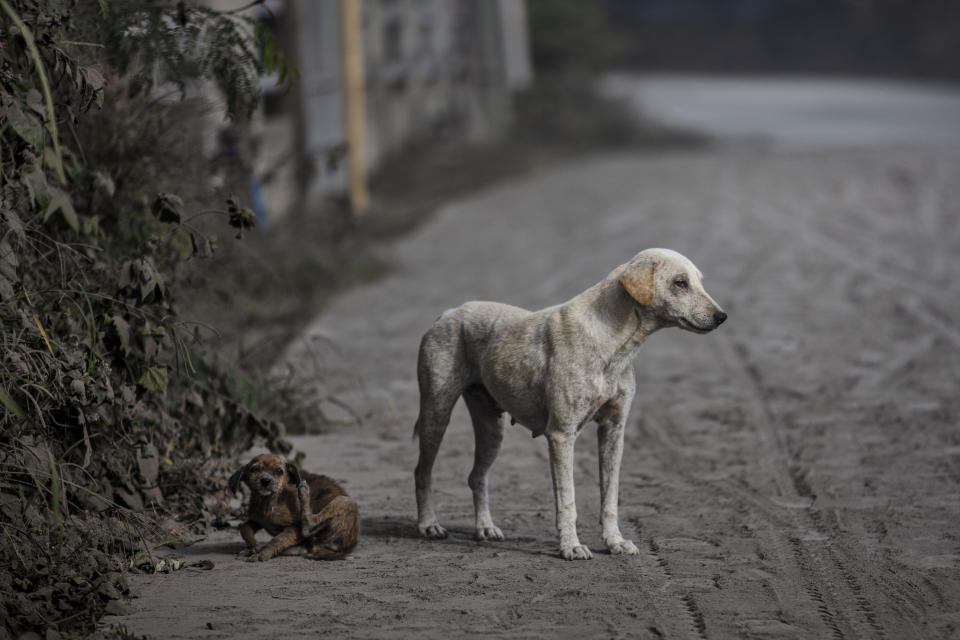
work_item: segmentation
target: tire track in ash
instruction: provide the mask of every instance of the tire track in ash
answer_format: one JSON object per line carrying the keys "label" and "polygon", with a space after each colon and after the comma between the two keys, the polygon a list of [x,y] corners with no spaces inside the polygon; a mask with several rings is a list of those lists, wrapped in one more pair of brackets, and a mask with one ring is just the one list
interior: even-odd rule
{"label": "tire track in ash", "polygon": [[[819,253],[851,273],[863,277],[897,293],[893,303],[898,311],[908,315],[931,332],[894,352],[884,366],[862,385],[866,387],[883,383],[918,360],[941,340],[960,350],[960,332],[949,323],[950,311],[942,307],[951,281],[944,275],[942,280],[932,283],[906,264],[876,250],[876,246],[840,242],[836,236],[815,223],[797,224],[802,218],[799,211],[781,220],[782,229],[803,242],[810,251]],[[882,628],[881,616],[891,620],[891,608],[882,607],[879,615],[870,607],[862,579],[866,579],[901,616],[896,622],[911,624],[910,633],[917,634],[929,608],[930,587],[936,585],[926,577],[900,565],[893,571],[889,563],[875,567],[876,558],[867,558],[860,547],[849,539],[833,539],[828,550],[839,574],[864,612],[864,617],[872,627]],[[818,531],[827,534],[840,528],[836,512],[830,508],[807,513]],[[788,465],[792,480],[799,493],[816,498],[797,465]],[[750,371],[754,389],[764,398],[763,378],[754,366]],[[740,341],[737,346],[742,365],[751,365],[746,344]],[[941,216],[941,228],[932,230],[934,234],[946,234],[952,228],[949,217]],[[947,255],[940,261],[949,261],[950,245],[938,245],[938,253]],[[820,398],[821,403],[839,400],[839,394]],[[862,227],[848,227],[846,235],[862,232]],[[794,459],[785,446],[781,452],[787,461]],[[903,233],[909,235],[913,228],[902,228]],[[776,416],[769,410],[769,416],[776,421]],[[850,225],[841,221],[841,229]]]}
{"label": "tire track in ash", "polygon": [[658,615],[658,623],[661,627],[651,629],[654,633],[667,638],[685,638],[691,640],[708,640],[704,616],[692,593],[678,589],[675,583],[673,571],[661,552],[659,545],[652,537],[643,536],[638,518],[631,518],[630,523],[637,534],[638,547],[642,550],[641,558],[644,570],[644,576],[653,582],[653,588],[646,592],[653,598],[653,605]]}
{"label": "tire track in ash", "polygon": [[[742,382],[739,387],[747,391],[749,423],[757,430],[767,470],[775,484],[781,501],[798,506],[789,510],[789,520],[797,532],[813,530],[814,535],[792,535],[787,538],[794,562],[809,596],[816,602],[820,618],[838,640],[847,637],[887,638],[886,629],[877,610],[889,610],[889,601],[878,607],[856,575],[849,568],[850,558],[840,558],[837,549],[823,543],[831,538],[832,530],[826,524],[821,513],[808,507],[817,496],[806,481],[804,470],[785,444],[781,419],[769,404],[761,373],[751,358],[745,342],[735,336],[716,340],[717,347],[725,352],[723,361],[734,376]],[[862,563],[857,568],[858,572],[869,573]]]}
{"label": "tire track in ash", "polygon": [[[747,502],[763,522],[756,532],[787,575],[768,576],[777,598],[791,615],[813,610],[812,616],[805,615],[807,637],[923,637],[925,602],[936,585],[910,569],[867,553],[857,540],[843,534],[836,511],[818,505],[812,509],[816,495],[809,483],[799,450],[806,442],[793,443],[787,415],[778,415],[770,403],[771,391],[744,334],[738,338],[736,327],[724,328],[715,342],[725,369],[730,372],[729,384],[743,390],[747,420],[757,439],[758,459],[762,466],[753,477],[766,477],[773,481],[775,502],[756,492],[733,479],[713,482],[709,485]],[[792,268],[798,252],[821,256],[841,270],[869,279],[898,293],[897,307],[943,340],[960,347],[960,333],[946,321],[941,290],[913,277],[913,271],[885,263],[884,254],[859,245],[851,247],[820,227],[821,208],[801,199],[804,204],[771,222],[765,210],[749,206],[756,195],[748,189],[740,199],[745,206],[735,206],[731,228],[751,229],[750,233],[731,235],[726,244],[737,247],[744,236],[754,241],[742,247],[742,258],[752,264],[737,280],[739,290],[764,291],[765,283],[757,278],[771,273],[756,266],[779,262],[778,267]],[[911,345],[897,359],[908,366],[915,358]],[[708,256],[717,251],[705,241],[693,255]],[[820,405],[832,405],[838,398],[817,397]],[[783,245],[783,237],[792,240],[774,252],[772,246]],[[906,575],[918,578],[913,585]],[[924,354],[923,344],[915,349]],[[866,228],[852,231],[862,234]]]}
{"label": "tire track in ash", "polygon": [[[868,558],[855,542],[833,535],[839,528],[836,512],[822,509],[791,510],[791,520],[801,525],[809,522],[817,533],[830,541],[823,549],[815,549],[816,542],[792,538],[790,544],[806,552],[798,557],[812,562],[811,567],[825,570],[834,584],[844,586],[836,595],[845,603],[852,601],[856,607],[847,609],[854,617],[847,616],[855,626],[871,630],[869,637],[883,637],[887,630],[910,625],[897,631],[917,636],[925,608],[926,590],[906,579],[900,566],[895,575],[886,564],[873,568],[876,558]],[[780,218],[773,228],[794,238],[804,246],[794,245],[793,250],[817,252],[849,272],[861,275],[900,292],[898,308],[920,322],[941,338],[960,348],[960,332],[945,324],[938,300],[943,291],[906,276],[892,264],[869,251],[843,244],[799,210]],[[782,496],[815,499],[816,495],[807,482],[804,471],[784,440],[784,419],[777,415],[767,400],[768,395],[763,376],[750,354],[747,341],[729,337],[729,332],[714,344],[726,353],[727,369],[733,371],[745,384],[739,385],[750,392],[752,420],[767,458],[766,468]],[[889,368],[895,372],[926,351],[924,341],[919,346],[909,345],[896,355]],[[743,291],[762,270],[754,268],[744,271],[739,290]],[[765,264],[777,254],[760,248],[759,263]],[[832,404],[838,397],[819,397],[820,404]],[[833,616],[823,613],[825,622],[833,623]],[[818,589],[810,596],[825,595]],[[872,588],[865,588],[864,579]],[[880,379],[890,373],[886,370]]]}
{"label": "tire track in ash", "polygon": [[[720,354],[720,362],[732,375],[733,384],[746,392],[747,421],[756,434],[763,473],[773,482],[780,502],[786,513],[782,517],[765,504],[769,501],[759,497],[750,501],[766,522],[762,530],[763,541],[776,556],[780,567],[794,567],[800,578],[768,576],[783,610],[797,617],[791,621],[814,635],[808,624],[818,617],[824,627],[815,634],[819,638],[829,636],[839,640],[849,637],[887,638],[883,626],[878,623],[873,605],[862,596],[862,589],[857,583],[852,590],[849,580],[837,575],[836,565],[824,559],[823,541],[829,539],[817,512],[809,510],[816,496],[808,485],[800,468],[785,442],[781,421],[770,405],[761,373],[751,358],[745,341],[738,339],[732,328],[711,344]],[[780,252],[769,246],[754,257],[756,263],[769,265]],[[744,272],[739,291],[749,288],[750,281],[765,270],[754,267]],[[860,611],[862,620],[851,616],[852,611]],[[731,482],[720,485],[730,492]],[[749,489],[741,488],[736,493],[750,493]],[[845,585],[850,591],[838,589],[836,585]],[[785,528],[796,533],[784,536]],[[807,534],[812,524],[814,535]],[[738,306],[733,299],[731,306]]]}
{"label": "tire track in ash", "polygon": [[[753,528],[753,540],[764,549],[762,560],[754,568],[755,574],[761,577],[769,590],[775,604],[772,611],[779,611],[791,619],[785,621],[797,629],[802,629],[811,637],[831,637],[841,639],[846,637],[837,622],[837,607],[825,598],[820,589],[809,583],[802,583],[794,579],[794,575],[780,576],[763,569],[764,560],[768,558],[775,567],[788,567],[796,563],[796,557],[801,550],[798,540],[792,540],[782,532],[796,530],[796,526],[789,515],[782,514],[772,502],[757,495],[748,488],[733,480],[722,478],[703,483],[700,487],[718,490],[739,506],[760,518],[759,526]],[[684,452],[669,435],[670,432],[680,432],[680,427],[667,416],[655,411],[648,410],[643,417],[644,426],[664,447],[658,451],[658,455],[667,455],[670,468],[685,469]],[[672,575],[665,560],[658,558],[668,575]],[[734,629],[728,629],[726,633],[735,633]],[[639,521],[635,525],[639,531]]]}

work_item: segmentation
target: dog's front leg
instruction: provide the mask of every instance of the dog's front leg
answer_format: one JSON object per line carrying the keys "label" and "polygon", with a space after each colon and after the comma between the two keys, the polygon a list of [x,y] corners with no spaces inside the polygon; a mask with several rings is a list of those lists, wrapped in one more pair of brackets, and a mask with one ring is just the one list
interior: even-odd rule
{"label": "dog's front leg", "polygon": [[593,558],[590,550],[579,542],[576,527],[576,509],[573,472],[574,450],[576,431],[575,427],[568,431],[564,429],[548,429],[547,434],[551,471],[554,488],[556,507],[556,522],[560,540],[560,552],[563,558],[568,560]]}
{"label": "dog's front leg", "polygon": [[633,542],[623,538],[619,528],[618,521],[619,479],[623,447],[625,415],[621,415],[616,416],[601,422],[598,427],[599,470],[602,508],[601,517],[602,534],[604,542],[612,554],[621,554],[636,555],[640,552]]}
{"label": "dog's front leg", "polygon": [[246,520],[240,527],[240,534],[246,545],[246,547],[241,553],[241,555],[252,556],[256,551],[257,544],[255,537],[256,532],[261,528],[259,524],[251,520]]}
{"label": "dog's front leg", "polygon": [[275,536],[261,548],[259,552],[251,556],[247,561],[265,561],[271,559],[291,547],[303,541],[299,526],[295,525],[286,528]]}

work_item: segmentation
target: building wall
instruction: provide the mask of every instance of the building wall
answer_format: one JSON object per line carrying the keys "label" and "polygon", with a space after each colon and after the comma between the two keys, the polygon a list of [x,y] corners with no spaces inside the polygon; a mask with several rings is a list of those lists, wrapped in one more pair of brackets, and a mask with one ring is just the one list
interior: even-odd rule
{"label": "building wall", "polygon": [[[445,136],[477,141],[494,138],[510,121],[510,93],[529,84],[531,75],[523,0],[362,0],[363,36],[366,97],[366,158],[369,174],[383,159],[417,138]],[[293,90],[277,87],[274,78],[263,78],[264,106],[245,130],[254,174],[259,177],[271,224],[297,206],[307,206],[325,196],[346,191],[346,145],[340,35],[340,0],[268,0],[265,7],[254,7],[248,14],[268,23],[301,74]],[[223,126],[222,114],[211,114],[209,147],[216,147],[216,131]],[[211,7],[222,9],[234,7],[234,0],[206,0]]]}
{"label": "building wall", "polygon": [[[383,158],[402,149],[409,141],[426,136],[451,135],[480,140],[496,136],[509,121],[510,92],[526,85],[531,79],[523,0],[366,0],[362,1],[367,109],[367,168],[372,171]],[[344,162],[338,162],[344,152],[343,99],[340,79],[339,4],[337,0],[287,0],[297,17],[298,62],[302,75],[299,87],[305,160],[316,169],[306,191],[307,200],[344,190]]]}

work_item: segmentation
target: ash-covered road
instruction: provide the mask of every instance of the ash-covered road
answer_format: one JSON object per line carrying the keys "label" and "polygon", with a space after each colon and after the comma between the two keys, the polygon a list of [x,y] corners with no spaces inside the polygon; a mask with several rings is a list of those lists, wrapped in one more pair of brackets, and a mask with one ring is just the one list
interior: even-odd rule
{"label": "ash-covered road", "polygon": [[[237,532],[221,532],[185,551],[190,559],[211,558],[215,569],[136,578],[132,615],[106,620],[158,638],[356,637],[361,638],[550,637],[731,638],[953,638],[960,634],[960,324],[960,147],[919,140],[909,144],[762,146],[720,144],[701,150],[597,156],[508,183],[446,206],[427,224],[385,251],[394,267],[387,278],[344,295],[290,348],[287,358],[301,376],[316,378],[328,415],[345,423],[336,434],[296,438],[310,468],[342,479],[361,505],[366,535],[350,560],[324,564],[290,557],[255,565],[233,558],[242,545]],[[472,505],[465,479],[472,464],[473,438],[465,410],[457,408],[434,473],[441,520],[452,532],[446,541],[417,539],[412,474],[417,452],[411,433],[416,414],[415,360],[419,337],[441,311],[469,299],[494,299],[533,308],[561,302],[589,286],[636,252],[651,245],[675,248],[692,258],[705,274],[708,289],[731,315],[724,327],[704,337],[670,329],[651,336],[635,362],[639,387],[627,430],[621,488],[621,526],[643,551],[637,558],[597,553],[589,563],[558,560],[546,443],[513,426],[490,475],[493,516],[508,538],[500,544],[472,541]],[[577,497],[582,542],[600,552],[596,440],[590,427],[577,442]]]}

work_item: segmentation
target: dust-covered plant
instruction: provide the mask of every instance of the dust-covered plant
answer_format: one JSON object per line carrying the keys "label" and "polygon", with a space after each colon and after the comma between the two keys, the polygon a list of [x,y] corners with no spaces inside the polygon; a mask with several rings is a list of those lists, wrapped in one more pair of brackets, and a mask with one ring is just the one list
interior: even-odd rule
{"label": "dust-covered plant", "polygon": [[[257,76],[266,69],[289,74],[289,66],[262,33],[239,15],[214,11],[195,2],[150,0],[0,0],[0,567],[0,637],[32,632],[88,633],[110,603],[126,590],[119,569],[130,565],[129,556],[218,517],[212,500],[202,486],[223,473],[228,459],[257,440],[286,451],[282,424],[251,406],[239,383],[202,350],[198,329],[177,315],[175,290],[195,263],[216,249],[216,238],[195,223],[198,216],[218,215],[239,232],[253,225],[253,214],[237,200],[211,205],[197,191],[177,193],[197,173],[195,139],[197,104],[189,99],[192,84],[210,82],[221,88],[230,118],[244,119],[257,102]],[[178,524],[157,527],[161,514]],[[169,87],[181,101],[171,104]]]}

